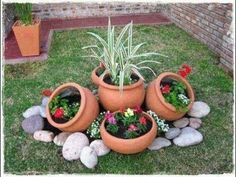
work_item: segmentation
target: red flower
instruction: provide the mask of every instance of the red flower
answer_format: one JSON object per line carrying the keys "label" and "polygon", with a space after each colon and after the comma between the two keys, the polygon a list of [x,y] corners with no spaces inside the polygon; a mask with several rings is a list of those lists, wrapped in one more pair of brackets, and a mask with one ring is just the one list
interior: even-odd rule
{"label": "red flower", "polygon": [[128,131],[135,131],[139,129],[133,124],[130,124],[132,125],[129,125]]}
{"label": "red flower", "polygon": [[44,89],[44,91],[43,89],[41,93],[43,96],[47,96],[47,97],[51,96],[52,92],[50,89]]}
{"label": "red flower", "polygon": [[140,106],[136,106],[134,109],[135,114],[136,113],[140,113],[139,114],[143,112],[142,108]]}
{"label": "red flower", "polygon": [[146,125],[147,123],[146,118],[144,117],[140,117],[139,120],[140,124]]}
{"label": "red flower", "polygon": [[162,93],[169,93],[170,91],[170,86],[168,84],[163,87],[162,88]]}
{"label": "red flower", "polygon": [[62,118],[64,116],[64,112],[63,108],[57,108],[53,116],[56,118]]}
{"label": "red flower", "polygon": [[178,74],[182,76],[184,78],[185,78],[191,73],[192,69],[189,65],[185,64],[183,64],[182,67],[178,72]]}
{"label": "red flower", "polygon": [[188,74],[190,74],[192,70],[192,69],[189,65],[185,64],[184,65],[183,63],[182,68],[186,70],[184,71]]}
{"label": "red flower", "polygon": [[186,78],[188,74],[187,73],[185,70],[180,70],[179,69],[178,74],[184,78]]}

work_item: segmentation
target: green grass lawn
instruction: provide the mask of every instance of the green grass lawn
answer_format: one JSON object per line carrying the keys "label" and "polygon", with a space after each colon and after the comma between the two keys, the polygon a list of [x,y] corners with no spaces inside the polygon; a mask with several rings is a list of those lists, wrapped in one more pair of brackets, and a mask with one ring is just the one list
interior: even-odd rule
{"label": "green grass lawn", "polygon": [[[91,59],[81,58],[89,52],[81,49],[81,47],[95,42],[86,32],[91,31],[106,36],[106,28],[83,29],[60,32],[54,32],[53,39],[48,59],[47,61],[5,66],[4,77],[5,79],[3,91],[4,119],[4,140],[5,144],[4,153],[5,164],[4,168],[6,173],[26,174],[65,173],[103,173],[136,174],[194,174],[231,173],[233,168],[233,122],[232,118],[233,108],[233,79],[217,66],[218,62],[218,57],[209,50],[208,47],[190,36],[185,32],[174,25],[162,26],[146,26],[142,25],[134,27],[134,39],[137,43],[146,41],[147,45],[143,49],[143,51],[155,51],[169,56],[169,59],[149,57],[148,59],[155,59],[161,62],[161,64],[149,64],[154,70],[158,74],[165,71],[170,71],[177,72],[178,68],[184,63],[188,64],[193,68],[193,72],[189,77],[189,81],[194,89],[196,96],[196,100],[200,100],[208,103],[211,108],[210,114],[204,118],[202,126],[199,130],[204,135],[204,141],[198,145],[183,148],[173,145],[167,148],[157,151],[147,151],[134,155],[123,155],[113,152],[105,156],[99,158],[99,163],[94,170],[86,169],[79,160],[70,162],[64,160],[61,154],[61,148],[51,143],[44,143],[35,141],[32,137],[24,132],[21,127],[21,123],[23,119],[22,112],[32,105],[40,104],[41,100],[40,91],[46,88],[54,89],[60,85],[67,82],[75,82],[90,89],[96,88],[92,83],[90,77],[91,72],[98,62]],[[156,78],[148,71],[142,71],[147,83]]]}

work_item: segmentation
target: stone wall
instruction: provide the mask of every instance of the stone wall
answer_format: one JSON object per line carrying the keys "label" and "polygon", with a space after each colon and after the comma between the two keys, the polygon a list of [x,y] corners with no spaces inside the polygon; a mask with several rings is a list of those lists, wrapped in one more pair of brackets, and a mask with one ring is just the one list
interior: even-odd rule
{"label": "stone wall", "polygon": [[3,4],[3,23],[4,27],[3,30],[3,39],[5,39],[11,30],[12,26],[14,22],[15,15],[14,8],[13,4]]}
{"label": "stone wall", "polygon": [[170,16],[172,21],[177,25],[207,45],[216,53],[219,54],[220,58],[221,65],[230,70],[231,72],[233,69],[233,40],[232,9],[232,4],[216,4],[218,3],[210,4],[205,3],[203,4],[172,4],[170,8],[171,12]]}
{"label": "stone wall", "polygon": [[150,3],[132,3],[115,2],[111,3],[62,3],[34,4],[33,7],[33,15],[38,16],[42,19],[59,18],[74,18],[96,16],[111,16],[129,14],[139,14],[148,13],[159,12],[164,11],[167,7],[168,6],[164,4]]}

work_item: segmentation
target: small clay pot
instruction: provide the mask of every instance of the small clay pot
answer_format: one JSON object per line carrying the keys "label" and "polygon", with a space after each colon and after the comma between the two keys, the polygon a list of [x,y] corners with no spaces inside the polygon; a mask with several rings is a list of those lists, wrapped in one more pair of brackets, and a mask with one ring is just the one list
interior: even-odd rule
{"label": "small clay pot", "polygon": [[[48,122],[53,126],[61,130],[62,131],[70,132],[74,132],[83,131],[87,129],[93,121],[98,116],[99,112],[99,106],[95,96],[92,93],[89,89],[81,87],[81,86],[75,83],[67,83],[58,87],[52,94],[49,99],[49,101],[46,107],[46,114]],[[53,98],[61,93],[68,88],[72,88],[72,87],[77,89],[79,90],[81,99],[80,100],[80,107],[74,118],[65,123],[56,123],[52,118],[49,107],[49,103],[51,102]]]}
{"label": "small clay pot", "polygon": [[[99,100],[100,102],[106,110],[108,110],[112,112],[128,108],[133,108],[137,106],[141,106],[144,100],[145,96],[145,94],[144,83],[142,79],[140,79],[136,82],[135,83],[130,85],[126,85],[123,87],[123,91],[120,91],[118,86],[112,85],[105,83],[103,79],[101,79],[99,83],[98,92]],[[107,76],[107,74],[105,74],[103,78]]]}
{"label": "small clay pot", "polygon": [[162,94],[160,87],[161,81],[165,78],[170,78],[178,81],[183,83],[186,87],[187,89],[187,93],[190,100],[190,104],[188,106],[188,111],[192,106],[195,98],[193,90],[191,86],[186,79],[185,79],[179,75],[171,72],[164,72],[158,76],[158,78],[153,81],[148,85],[146,93],[146,97],[145,101],[146,105],[149,109],[153,111],[163,119],[170,121],[176,120],[181,118],[182,117],[187,113],[185,112],[177,112],[175,107],[169,103],[165,101],[165,99]]}
{"label": "small clay pot", "polygon": [[[152,122],[152,128],[145,134],[139,137],[132,139],[126,139],[118,138],[114,136],[107,132],[107,131],[105,128],[105,120],[106,122],[105,118],[101,124],[100,129],[100,131],[101,137],[104,142],[105,145],[114,151],[124,154],[133,154],[141,152],[147,148],[153,141],[155,138],[157,134],[157,125],[155,121],[151,116],[144,112],[143,111],[142,115]],[[120,112],[118,111],[113,114]]]}

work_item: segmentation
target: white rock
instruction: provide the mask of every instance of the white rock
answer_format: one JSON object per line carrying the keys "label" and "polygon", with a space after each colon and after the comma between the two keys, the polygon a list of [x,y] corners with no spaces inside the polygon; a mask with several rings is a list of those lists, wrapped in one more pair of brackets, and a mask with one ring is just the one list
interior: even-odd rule
{"label": "white rock", "polygon": [[189,119],[187,118],[184,118],[177,120],[173,122],[173,125],[177,128],[182,128],[186,127],[189,123]]}
{"label": "white rock", "polygon": [[189,126],[195,129],[196,129],[200,128],[202,123],[201,119],[197,118],[191,118],[189,119],[190,121]]}
{"label": "white rock", "polygon": [[63,146],[66,140],[72,133],[68,132],[61,132],[61,133],[54,137],[53,142],[58,146]]}
{"label": "white rock", "polygon": [[200,118],[204,117],[208,115],[210,111],[210,107],[204,102],[200,101],[196,101],[195,103],[194,101],[192,108],[188,111],[188,115],[192,116],[190,117]]}
{"label": "white rock", "polygon": [[48,103],[49,99],[49,97],[43,96],[41,106],[46,107]]}
{"label": "white rock", "polygon": [[33,106],[29,108],[23,113],[23,117],[25,118],[28,118],[35,115],[40,115],[40,106]]}
{"label": "white rock", "polygon": [[158,150],[162,148],[167,147],[171,145],[171,141],[165,138],[159,137],[157,138],[153,141],[153,143],[147,148],[150,150]]}
{"label": "white rock", "polygon": [[90,146],[93,150],[94,149],[98,156],[102,156],[107,154],[111,151],[110,150],[103,142],[103,140],[93,140],[95,141],[91,142]]}
{"label": "white rock", "polygon": [[181,134],[177,137],[174,139],[173,140],[174,144],[178,146],[184,147],[198,144],[198,143],[202,142],[203,138],[202,134],[198,131],[190,127],[186,127],[181,130]]}
{"label": "white rock", "polygon": [[54,137],[54,136],[53,132],[48,131],[44,130],[40,130],[33,133],[35,134],[33,136],[35,140],[45,142],[52,142],[52,141]]}
{"label": "white rock", "polygon": [[171,128],[165,133],[165,137],[168,139],[172,139],[178,136],[181,132],[180,128]]}
{"label": "white rock", "polygon": [[46,107],[42,106],[40,106],[40,116],[44,118],[46,118]]}
{"label": "white rock", "polygon": [[92,169],[93,168],[97,165],[98,161],[97,155],[95,151],[95,150],[88,146],[85,146],[82,150],[80,155],[80,159],[83,164],[88,168]]}
{"label": "white rock", "polygon": [[63,146],[62,150],[62,154],[65,159],[71,161],[71,160],[75,160],[79,159],[80,155],[81,152],[84,147],[89,145],[89,141],[86,135],[82,133],[78,132],[71,134],[66,140]]}

